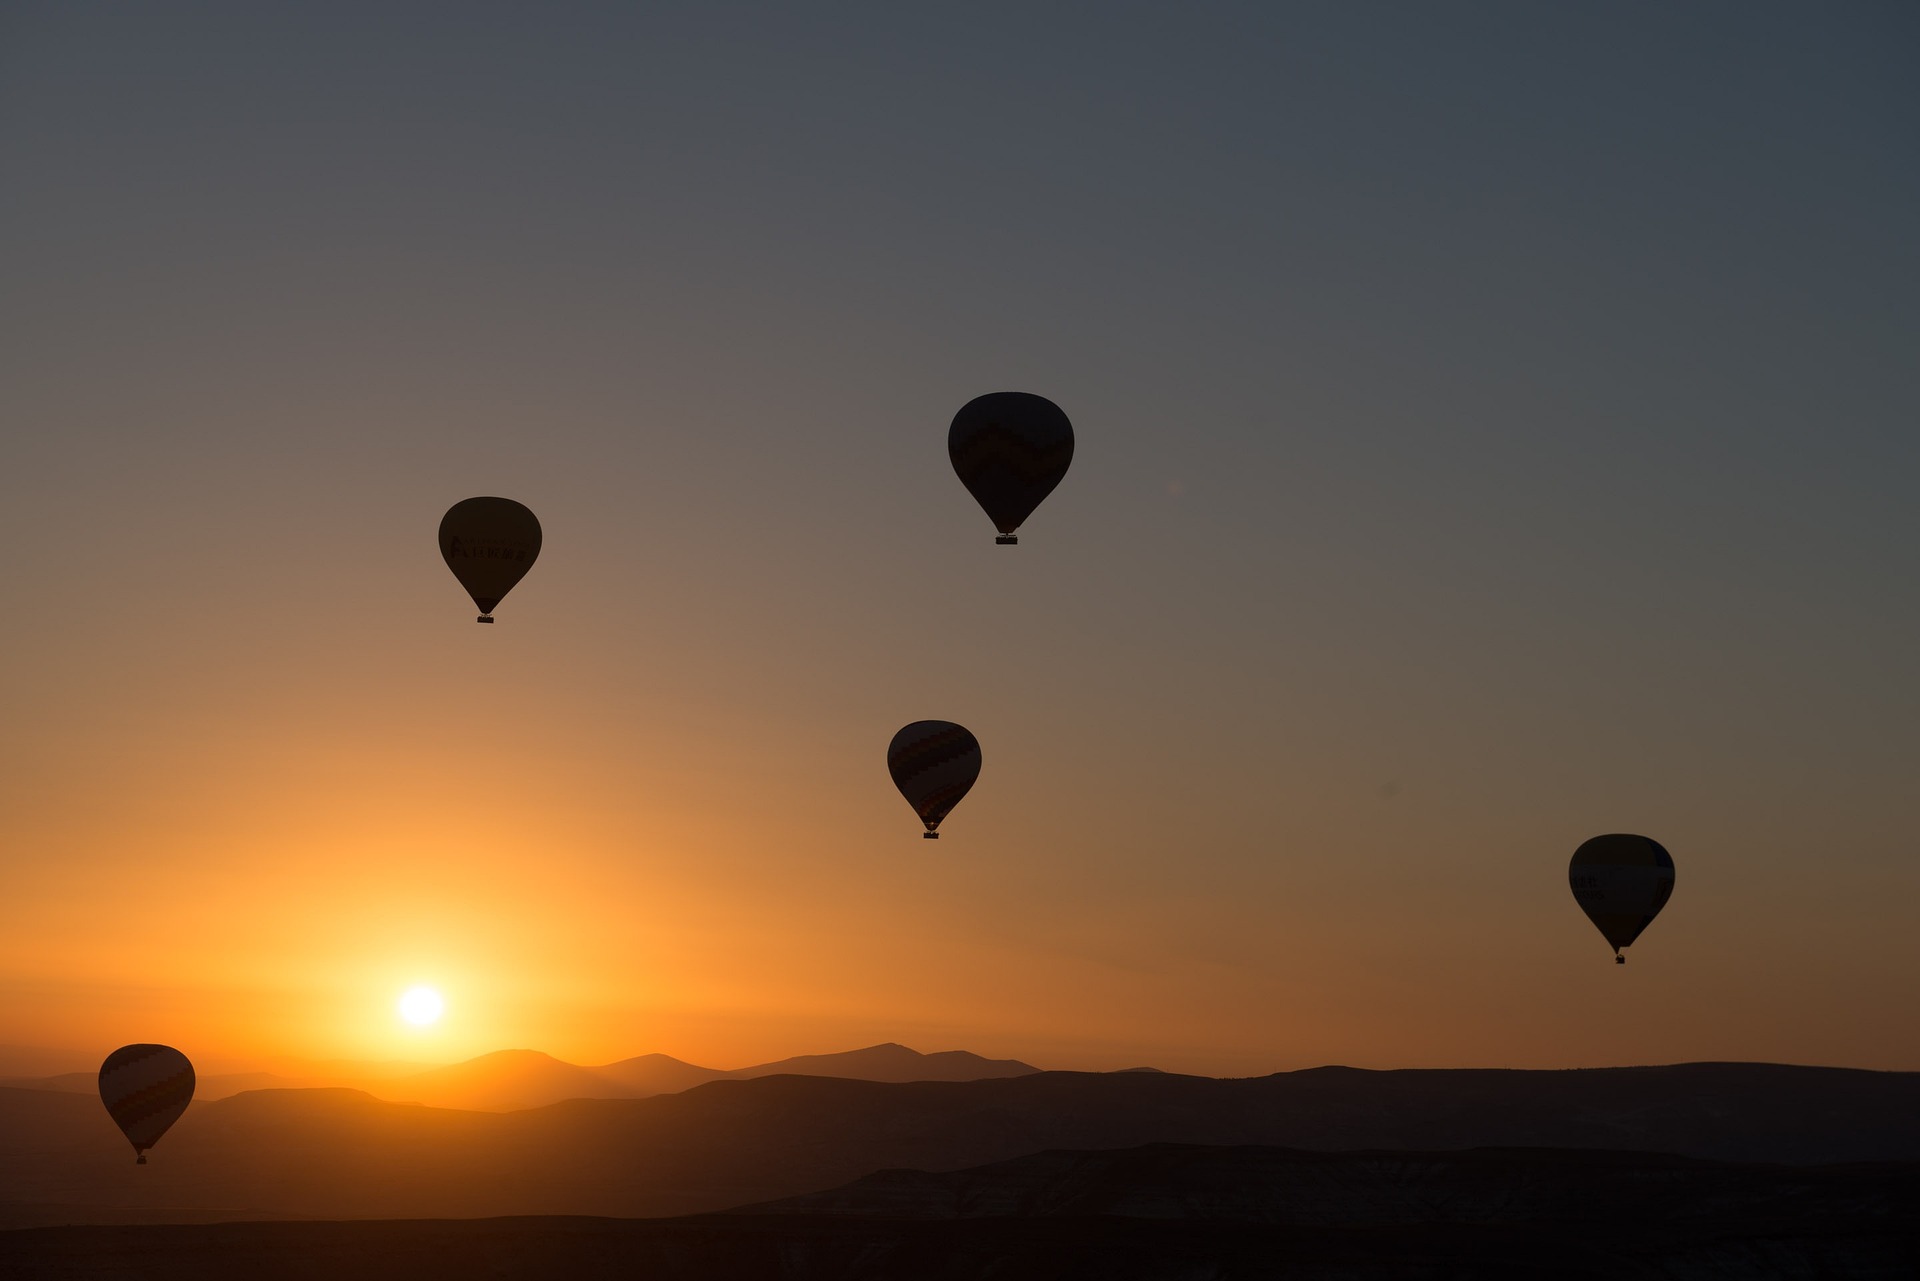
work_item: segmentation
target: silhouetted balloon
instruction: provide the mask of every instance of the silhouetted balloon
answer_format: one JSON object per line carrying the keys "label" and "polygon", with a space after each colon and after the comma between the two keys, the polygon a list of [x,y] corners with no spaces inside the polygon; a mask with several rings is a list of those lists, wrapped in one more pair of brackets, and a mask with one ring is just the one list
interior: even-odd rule
{"label": "silhouetted balloon", "polygon": [[448,510],[440,524],[438,538],[444,560],[480,610],[479,623],[492,623],[491,611],[533,565],[542,545],[542,531],[538,520],[526,506],[512,500],[496,497],[476,497],[460,501]]}
{"label": "silhouetted balloon", "polygon": [[998,543],[1017,543],[1014,533],[1064,477],[1074,452],[1073,429],[1066,415],[1048,399],[1030,393],[1004,392],[979,396],[962,407],[949,425],[949,457],[958,477],[992,520],[999,532]]}
{"label": "silhouetted balloon", "polygon": [[1632,944],[1668,901],[1675,882],[1674,862],[1666,849],[1648,837],[1625,834],[1608,834],[1589,839],[1574,852],[1568,873],[1576,901],[1614,949],[1617,964],[1625,962],[1619,950]]}
{"label": "silhouetted balloon", "polygon": [[153,1044],[132,1044],[116,1050],[107,1057],[99,1071],[98,1086],[101,1099],[111,1117],[137,1151],[137,1164],[146,1164],[145,1151],[153,1146],[188,1107],[195,1088],[195,1073],[187,1057],[171,1047]]}
{"label": "silhouetted balloon", "polygon": [[966,728],[947,721],[930,720],[911,723],[894,734],[887,751],[887,768],[898,789],[926,826],[925,839],[938,839],[937,826],[973,786],[981,770],[982,757],[979,743]]}

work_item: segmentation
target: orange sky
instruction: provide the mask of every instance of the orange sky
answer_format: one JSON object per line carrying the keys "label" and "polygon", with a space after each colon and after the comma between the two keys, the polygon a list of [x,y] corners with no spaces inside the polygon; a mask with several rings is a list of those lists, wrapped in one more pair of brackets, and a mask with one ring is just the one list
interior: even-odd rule
{"label": "orange sky", "polygon": [[[790,614],[768,674],[732,668],[749,643],[723,625],[703,655],[688,615],[739,610],[720,596],[577,592],[568,519],[549,517],[547,557],[483,630],[434,556],[430,522],[382,565],[377,545],[398,511],[353,536],[339,574],[261,590],[262,604],[202,622],[192,600],[120,612],[113,593],[36,627],[74,674],[46,684],[33,759],[13,762],[20,863],[0,957],[16,1040],[91,1049],[106,1040],[164,1039],[239,1065],[259,1056],[443,1060],[519,1045],[590,1063],[656,1050],[719,1067],[887,1040],[1072,1066],[1253,1072],[1318,1063],[1547,1065],[1717,1057],[1809,1059],[1893,1066],[1909,1060],[1897,876],[1795,863],[1790,799],[1739,824],[1703,821],[1658,760],[1629,772],[1630,824],[1540,766],[1512,791],[1480,775],[1475,756],[1502,750],[1491,727],[1458,727],[1456,756],[1415,774],[1408,749],[1369,749],[1363,724],[1313,752],[1266,731],[1273,706],[1311,720],[1317,695],[1274,673],[1180,670],[1161,692],[1136,688],[1100,658],[997,648],[987,627],[965,692],[918,699],[923,672],[883,667],[899,637]],[[1673,905],[1620,969],[1565,894],[1564,853],[1609,824],[1660,832],[1681,871]],[[966,717],[982,738],[987,767],[936,846],[890,788],[880,757],[895,723],[924,714]],[[1098,552],[1066,493],[1017,550],[997,548],[959,512],[933,560],[967,587],[993,576],[1021,591]],[[450,1014],[426,1033],[399,1024],[392,1000],[415,981],[442,989]],[[852,545],[835,554],[856,581],[880,553]],[[1756,855],[1790,871],[1766,885],[1740,871]],[[1322,724],[1360,720],[1365,704],[1317,713]],[[1760,937],[1753,921],[1794,920],[1787,936]],[[1017,676],[991,679],[1002,652],[1019,657]],[[1690,788],[1733,789],[1703,768]]]}
{"label": "orange sky", "polygon": [[[497,13],[446,32],[423,20],[324,14],[79,22],[48,6],[0,34],[0,161],[23,182],[0,205],[11,299],[0,354],[10,432],[0,523],[12,560],[0,705],[0,1043],[93,1061],[121,1042],[163,1040],[216,1067],[285,1057],[444,1061],[515,1046],[591,1063],[656,1051],[720,1068],[889,1040],[1065,1067],[1252,1073],[1317,1064],[1562,1066],[1746,1058],[1920,1069],[1911,763],[1920,757],[1912,361],[1914,240],[1909,78],[1869,19],[1669,40],[1572,14],[1518,19],[1498,42],[1410,12],[1402,26],[1208,12],[1175,29],[1035,27],[1020,46],[927,19],[853,29],[733,27],[692,10],[555,25]],[[1080,448],[1066,481],[1007,549],[947,470],[946,422],[973,395],[1011,388],[1049,395],[1075,420]],[[1603,831],[1644,831],[1674,852],[1679,884],[1665,913],[1619,968],[1566,891],[1571,850]],[[541,560],[484,629],[435,552],[440,513],[478,493],[525,501],[547,530]],[[981,783],[928,843],[882,765],[891,733],[923,717],[963,722],[983,743]],[[414,982],[446,993],[443,1023],[409,1030],[392,1004]],[[1712,47],[1713,96],[1681,53]]]}

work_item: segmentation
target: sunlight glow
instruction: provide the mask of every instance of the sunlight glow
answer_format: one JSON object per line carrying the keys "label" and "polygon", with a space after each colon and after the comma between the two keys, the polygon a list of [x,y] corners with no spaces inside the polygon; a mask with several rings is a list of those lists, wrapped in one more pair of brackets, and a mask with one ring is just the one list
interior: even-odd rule
{"label": "sunlight glow", "polygon": [[417,986],[407,990],[399,999],[397,1007],[400,1017],[409,1023],[418,1026],[425,1026],[433,1023],[439,1019],[444,1009],[444,1003],[440,995],[431,987]]}

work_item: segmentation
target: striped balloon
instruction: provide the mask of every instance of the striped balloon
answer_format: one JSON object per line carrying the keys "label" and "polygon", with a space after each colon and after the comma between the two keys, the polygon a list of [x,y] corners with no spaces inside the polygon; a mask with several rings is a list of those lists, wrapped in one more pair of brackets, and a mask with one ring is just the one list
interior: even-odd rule
{"label": "striped balloon", "polygon": [[1648,837],[1625,834],[1608,834],[1589,839],[1574,852],[1569,871],[1571,887],[1577,902],[1612,946],[1618,963],[1624,963],[1619,950],[1632,944],[1668,901],[1675,882],[1674,862],[1666,849]]}
{"label": "striped balloon", "polygon": [[1049,399],[1028,393],[1002,392],[979,396],[962,407],[951,422],[948,443],[950,460],[960,480],[993,521],[999,532],[998,543],[1017,543],[1014,532],[1063,479],[1074,453],[1074,433],[1068,417]]}
{"label": "striped balloon", "polygon": [[925,824],[924,838],[937,839],[937,826],[973,786],[981,770],[982,756],[978,741],[965,727],[946,721],[930,720],[911,723],[895,733],[887,752],[887,766],[894,783]]}
{"label": "striped balloon", "polygon": [[165,1045],[135,1044],[116,1049],[102,1064],[98,1080],[100,1097],[110,1115],[136,1150],[138,1164],[146,1164],[145,1151],[152,1147],[189,1106],[195,1087],[195,1073],[189,1060],[178,1051]]}

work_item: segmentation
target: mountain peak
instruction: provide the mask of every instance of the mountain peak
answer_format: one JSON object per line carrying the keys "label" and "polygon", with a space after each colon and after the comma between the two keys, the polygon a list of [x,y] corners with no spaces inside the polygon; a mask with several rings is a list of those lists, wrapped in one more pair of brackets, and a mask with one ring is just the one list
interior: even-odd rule
{"label": "mountain peak", "polygon": [[748,1079],[781,1074],[836,1077],[887,1082],[930,1081],[964,1081],[1030,1075],[1041,1070],[1016,1060],[990,1060],[966,1051],[954,1050],[925,1054],[894,1042],[889,1042],[837,1054],[803,1055],[724,1074],[735,1079]]}

